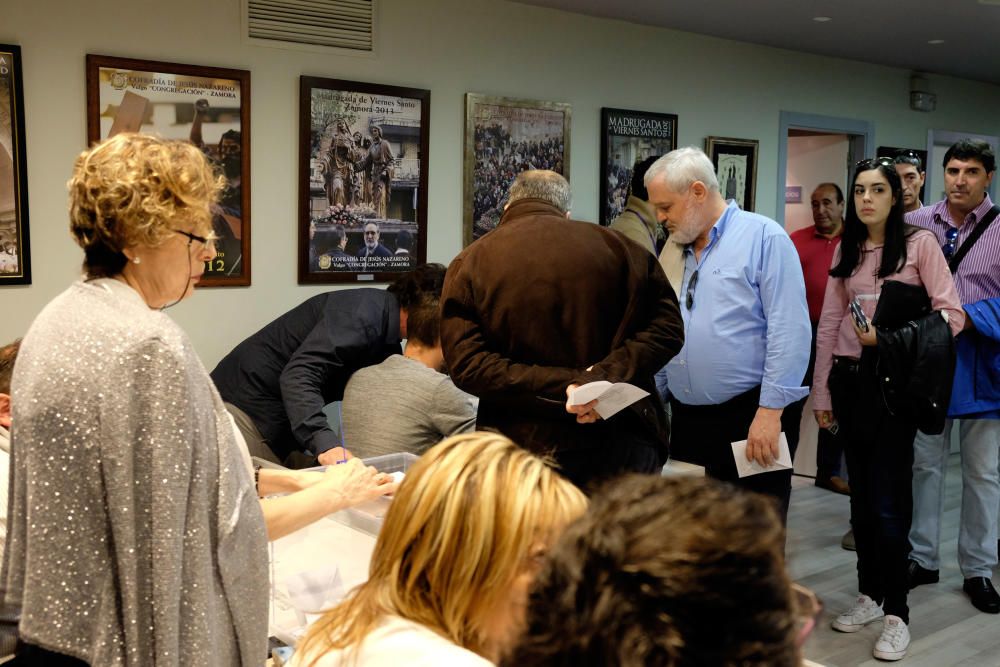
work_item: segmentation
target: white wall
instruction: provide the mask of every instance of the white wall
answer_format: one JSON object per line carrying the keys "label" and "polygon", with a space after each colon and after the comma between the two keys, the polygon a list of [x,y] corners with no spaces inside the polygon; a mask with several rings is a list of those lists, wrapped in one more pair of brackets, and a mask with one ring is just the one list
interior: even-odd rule
{"label": "white wall", "polygon": [[802,202],[795,204],[785,204],[785,213],[784,222],[786,230],[790,233],[796,230],[813,225],[812,213],[810,200],[812,192],[819,183],[828,182],[837,183],[846,192],[847,160],[849,141],[846,135],[840,134],[789,136],[787,144],[787,165],[786,186],[798,186],[802,188]]}
{"label": "white wall", "polygon": [[428,260],[447,262],[461,249],[463,94],[467,91],[570,102],[573,106],[571,167],[575,217],[597,220],[598,139],[601,106],[679,113],[679,144],[702,146],[706,135],[760,139],[757,191],[758,211],[774,215],[777,165],[778,115],[781,110],[868,119],[876,123],[876,145],[921,146],[930,127],[1000,135],[1000,118],[989,111],[1000,106],[1000,87],[943,77],[929,77],[938,97],[938,111],[926,115],[908,110],[908,71],[785,51],[493,0],[379,0],[378,55],[373,58],[323,54],[246,45],[240,40],[239,0],[87,0],[3,0],[0,42],[18,43],[23,50],[33,286],[0,288],[0,342],[22,334],[40,308],[75,278],[82,255],[67,235],[64,188],[74,156],[86,145],[84,57],[87,53],[247,69],[252,72],[252,288],[205,289],[172,311],[210,368],[238,341],[301,300],[324,289],[296,285],[296,215],[298,76],[305,74],[431,89],[431,111]]}

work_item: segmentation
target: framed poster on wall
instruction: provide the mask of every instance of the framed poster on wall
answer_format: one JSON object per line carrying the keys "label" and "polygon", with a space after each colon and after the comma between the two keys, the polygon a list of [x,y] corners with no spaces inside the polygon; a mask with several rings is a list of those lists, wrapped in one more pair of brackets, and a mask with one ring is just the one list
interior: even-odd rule
{"label": "framed poster on wall", "polygon": [[299,284],[356,283],[360,281],[388,281],[426,261],[430,90],[304,76],[300,78],[299,220],[298,227],[299,248],[298,273]]}
{"label": "framed poster on wall", "polygon": [[754,211],[755,199],[757,160],[759,141],[724,137],[708,136],[706,140],[706,152],[715,167],[721,191],[726,200],[735,200],[741,209],[747,211]]}
{"label": "framed poster on wall", "polygon": [[31,285],[31,271],[25,143],[25,132],[21,59],[20,46],[0,44],[0,285]]}
{"label": "framed poster on wall", "polygon": [[650,157],[658,157],[675,149],[677,145],[677,115],[609,108],[602,108],[601,113],[600,200],[600,223],[605,226],[610,224],[625,208],[634,166]]}
{"label": "framed poster on wall", "polygon": [[250,263],[250,77],[249,71],[120,58],[88,54],[86,58],[88,143],[92,144],[121,132],[139,132],[156,134],[164,138],[187,140],[199,146],[226,181],[226,186],[213,213],[213,232],[218,237],[216,257],[207,262],[200,286],[245,286],[251,284]]}
{"label": "framed poster on wall", "polygon": [[510,184],[520,172],[530,169],[546,169],[554,171],[569,179],[571,106],[565,103],[498,97],[467,93],[464,164],[464,244],[468,245],[495,227],[499,221]]}

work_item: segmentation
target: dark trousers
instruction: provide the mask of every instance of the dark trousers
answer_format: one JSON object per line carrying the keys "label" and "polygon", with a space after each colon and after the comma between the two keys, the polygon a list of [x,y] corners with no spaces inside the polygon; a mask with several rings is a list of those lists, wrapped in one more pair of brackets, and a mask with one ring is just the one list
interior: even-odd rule
{"label": "dark trousers", "polygon": [[665,444],[632,413],[626,410],[613,417],[609,422],[588,425],[584,427],[593,429],[597,446],[553,452],[552,456],[557,462],[560,473],[584,491],[589,493],[606,480],[625,473],[660,473],[664,464]]}
{"label": "dark trousers", "polygon": [[663,466],[658,452],[655,448],[640,444],[605,450],[572,450],[556,453],[555,457],[561,474],[585,492],[590,493],[603,482],[613,477],[630,472],[637,473],[659,473]]}
{"label": "dark trousers", "polygon": [[[825,428],[819,428],[817,436],[816,465],[817,463],[816,479],[828,479],[832,477],[844,477],[841,467],[841,461],[844,454],[844,447],[839,438],[839,433],[835,435]],[[800,428],[803,410],[808,397],[787,406],[782,416],[783,424],[787,423],[789,427],[785,430],[790,450],[795,451],[800,439]]]}
{"label": "dark trousers", "polygon": [[877,350],[867,347],[860,362],[836,357],[829,381],[835,415],[840,425],[840,437],[844,445],[850,484],[851,518],[857,550],[859,591],[883,605],[884,613],[898,616],[909,624],[907,600],[908,588],[907,576],[908,536],[912,514],[912,489],[913,442],[917,426],[898,419],[888,412],[882,397],[876,372]]}
{"label": "dark trousers", "polygon": [[[835,476],[842,477],[841,462],[844,452],[843,445],[834,434],[827,429],[818,429],[816,457],[817,470],[815,479],[828,479]],[[808,396],[787,406],[783,414],[783,422],[787,421],[789,427],[785,430],[790,449],[794,451],[797,447],[800,437],[800,426],[804,407]],[[811,355],[806,374],[802,382],[803,386],[812,386],[816,349],[816,324],[812,323],[812,334]]]}
{"label": "dark trousers", "polygon": [[[680,451],[685,458],[674,455],[678,459],[704,466],[707,475],[720,480],[731,482],[743,488],[776,498],[782,520],[786,521],[791,485],[792,470],[763,473],[742,478],[738,477],[731,443],[747,439],[748,431],[759,406],[760,390],[759,386],[721,404],[713,405],[686,405],[672,397],[671,447],[673,453]],[[787,435],[791,426],[783,412],[782,429]],[[790,439],[789,445],[793,459],[795,452]]]}
{"label": "dark trousers", "polygon": [[825,428],[818,429],[816,459],[817,466],[816,479],[827,479],[834,477],[849,478],[849,474],[845,475],[841,471],[844,448],[838,437]]}

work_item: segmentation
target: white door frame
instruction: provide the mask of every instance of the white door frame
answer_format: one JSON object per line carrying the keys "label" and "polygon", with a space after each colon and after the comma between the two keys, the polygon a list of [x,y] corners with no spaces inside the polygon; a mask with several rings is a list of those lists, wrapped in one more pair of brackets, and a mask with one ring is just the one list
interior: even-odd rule
{"label": "white door frame", "polygon": [[[784,227],[785,191],[787,170],[788,130],[798,129],[835,134],[845,134],[849,136],[850,156],[861,160],[855,156],[870,157],[875,150],[874,125],[871,121],[785,111],[781,111],[779,119],[778,170],[775,215],[776,221]],[[845,170],[849,173],[852,165],[849,157]]]}

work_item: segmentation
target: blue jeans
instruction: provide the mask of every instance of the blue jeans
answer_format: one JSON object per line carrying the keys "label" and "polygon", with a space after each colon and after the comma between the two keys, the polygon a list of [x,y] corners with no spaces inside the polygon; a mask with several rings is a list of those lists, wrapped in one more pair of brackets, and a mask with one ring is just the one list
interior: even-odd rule
{"label": "blue jeans", "polygon": [[[981,577],[991,578],[997,563],[997,535],[1000,504],[1000,420],[986,419],[959,419],[959,434],[963,485],[958,546],[958,562],[964,578]],[[914,513],[909,538],[911,549],[910,557],[923,567],[931,570],[939,568],[940,523],[943,506],[943,496],[953,420],[947,419],[942,435],[928,435],[918,431],[914,441],[913,494]]]}

